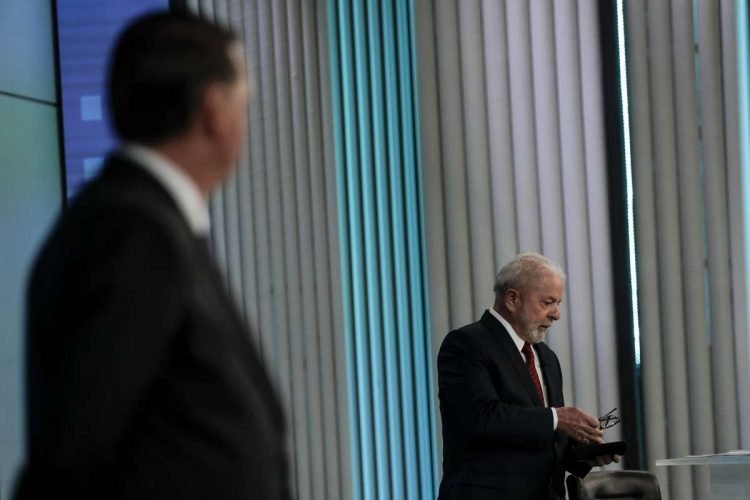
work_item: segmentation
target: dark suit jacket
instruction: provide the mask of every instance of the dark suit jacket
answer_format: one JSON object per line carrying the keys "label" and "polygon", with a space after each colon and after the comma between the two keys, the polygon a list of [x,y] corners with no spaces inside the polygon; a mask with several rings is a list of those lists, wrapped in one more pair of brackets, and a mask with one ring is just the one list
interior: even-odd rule
{"label": "dark suit jacket", "polygon": [[[439,394],[444,448],[443,475],[440,491],[440,499],[552,499],[565,497],[563,481],[565,468],[582,476],[591,468],[584,463],[569,459],[570,444],[566,435],[553,429],[553,414],[539,399],[522,357],[512,339],[498,320],[486,311],[480,321],[450,332],[443,341],[438,357]],[[550,407],[563,407],[562,376],[558,359],[545,343],[538,343],[535,348],[542,370]]]}
{"label": "dark suit jacket", "polygon": [[260,360],[204,243],[195,238],[170,195],[148,172],[124,158],[111,157],[100,176],[85,188],[57,223],[36,262],[28,290],[27,359],[27,433],[28,461],[17,488],[17,498],[136,499],[276,499],[288,497],[282,411]]}

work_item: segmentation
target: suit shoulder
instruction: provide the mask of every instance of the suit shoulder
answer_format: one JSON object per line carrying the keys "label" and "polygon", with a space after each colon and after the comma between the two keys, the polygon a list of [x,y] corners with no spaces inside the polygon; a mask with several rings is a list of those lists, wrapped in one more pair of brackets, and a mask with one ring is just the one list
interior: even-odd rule
{"label": "suit shoulder", "polygon": [[480,342],[480,338],[487,329],[478,321],[463,326],[457,329],[450,331],[443,340],[440,349],[441,351],[451,347],[463,346],[465,348],[476,348]]}
{"label": "suit shoulder", "polygon": [[557,359],[557,357],[554,351],[544,342],[540,342],[535,345],[535,346],[538,352],[551,356]]}
{"label": "suit shoulder", "polygon": [[535,346],[540,357],[542,357],[545,361],[554,363],[559,367],[560,365],[559,360],[555,352],[544,342],[539,342]]}

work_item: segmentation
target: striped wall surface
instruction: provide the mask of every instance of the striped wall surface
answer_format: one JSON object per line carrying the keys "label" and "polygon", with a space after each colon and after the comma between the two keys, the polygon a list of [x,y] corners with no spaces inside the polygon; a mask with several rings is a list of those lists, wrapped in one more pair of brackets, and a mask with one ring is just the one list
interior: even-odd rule
{"label": "striped wall surface", "polygon": [[246,316],[268,371],[272,374],[282,398],[287,419],[293,496],[299,499],[352,499],[346,359],[342,302],[336,171],[335,171],[326,3],[322,2],[255,0],[187,1],[190,9],[231,26],[244,42],[249,75],[254,82],[255,96],[249,108],[249,141],[233,179],[211,201],[211,234],[215,258],[224,266],[230,288]]}
{"label": "striped wall surface", "polygon": [[[428,260],[433,361],[444,336],[451,330],[476,320],[494,301],[493,282],[496,271],[521,251],[539,251],[560,264],[568,275],[562,319],[549,331],[548,340],[562,364],[565,402],[599,416],[619,405],[616,337],[609,227],[598,9],[596,0],[416,0],[426,235]],[[619,439],[620,428],[614,426],[605,436],[607,440]]]}
{"label": "striped wall surface", "polygon": [[350,382],[350,412],[353,465],[353,498],[373,499],[434,498],[436,484],[427,299],[425,294],[420,159],[418,148],[412,6],[408,0],[363,1],[329,0],[334,121],[339,190],[339,208],[344,302]]}
{"label": "striped wall surface", "polygon": [[[624,3],[628,89],[630,101],[636,244],[641,334],[641,359],[648,466],[658,459],[727,451],[740,447],[738,402],[747,402],[748,372],[738,370],[747,354],[746,290],[739,137],[735,0],[711,0],[650,2],[630,0]],[[682,468],[655,468],[666,497],[678,499],[710,498],[707,471]]]}

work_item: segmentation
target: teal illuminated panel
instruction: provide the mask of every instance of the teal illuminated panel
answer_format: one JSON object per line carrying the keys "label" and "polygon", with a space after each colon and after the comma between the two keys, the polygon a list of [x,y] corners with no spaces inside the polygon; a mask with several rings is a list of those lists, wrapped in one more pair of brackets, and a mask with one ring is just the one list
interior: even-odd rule
{"label": "teal illuminated panel", "polygon": [[420,162],[418,144],[417,101],[415,77],[413,5],[408,0],[372,1],[328,0],[333,100],[345,319],[346,324],[354,498],[368,499],[435,498],[436,462],[428,318],[426,288]]}
{"label": "teal illuminated panel", "polygon": [[9,498],[9,492],[24,456],[23,397],[23,371],[24,303],[26,284],[32,261],[54,218],[62,207],[62,188],[60,178],[60,162],[57,129],[57,112],[54,106],[0,95],[0,150],[3,156],[0,165],[0,433],[0,498]]}

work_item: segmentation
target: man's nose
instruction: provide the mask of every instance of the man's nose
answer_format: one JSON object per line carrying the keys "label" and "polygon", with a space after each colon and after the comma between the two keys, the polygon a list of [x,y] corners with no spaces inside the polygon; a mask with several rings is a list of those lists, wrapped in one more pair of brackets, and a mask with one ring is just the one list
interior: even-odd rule
{"label": "man's nose", "polygon": [[556,321],[560,319],[560,309],[558,305],[554,305],[551,309],[549,314],[548,316],[552,319]]}

